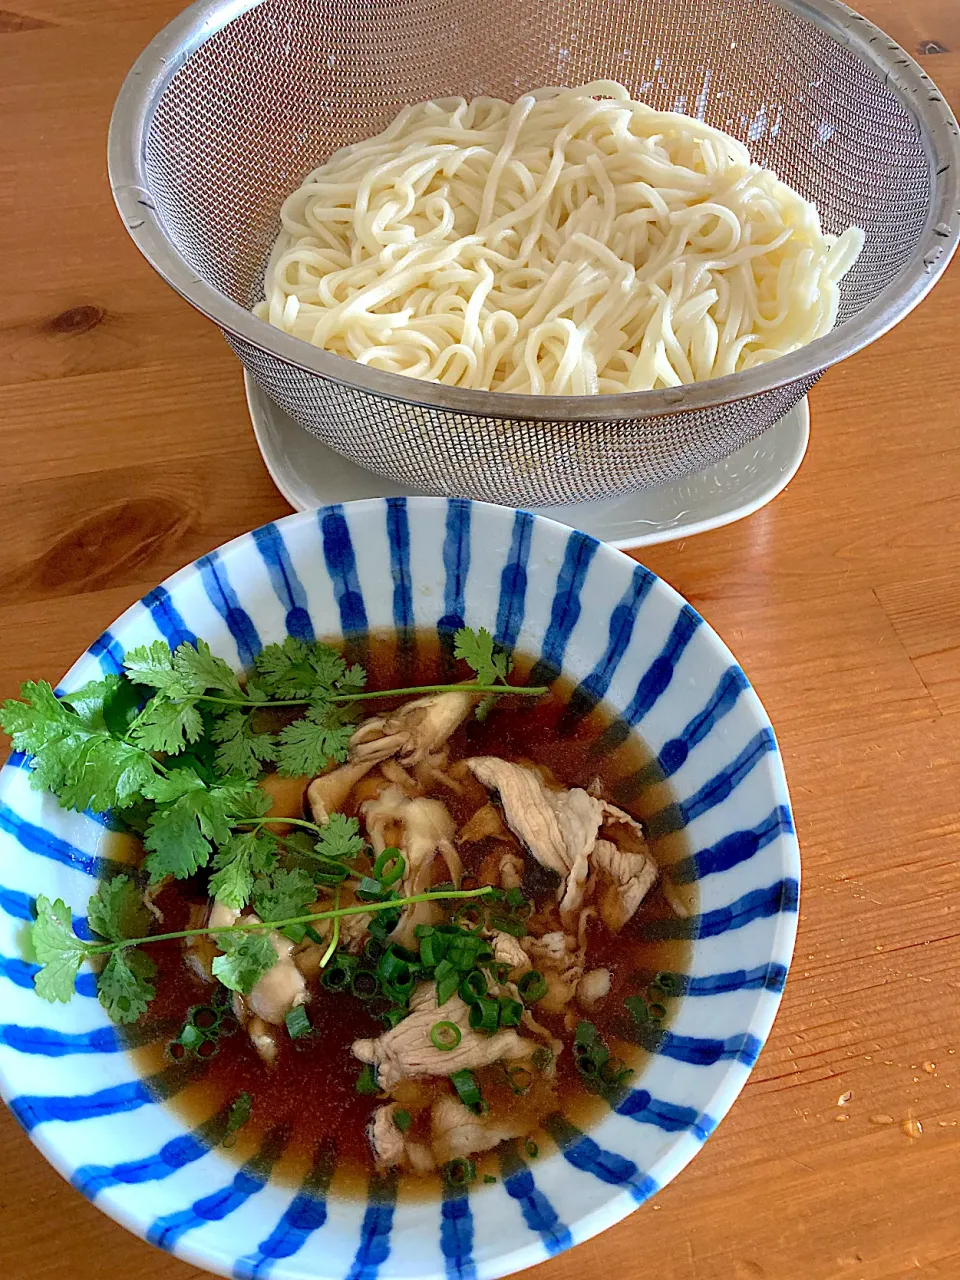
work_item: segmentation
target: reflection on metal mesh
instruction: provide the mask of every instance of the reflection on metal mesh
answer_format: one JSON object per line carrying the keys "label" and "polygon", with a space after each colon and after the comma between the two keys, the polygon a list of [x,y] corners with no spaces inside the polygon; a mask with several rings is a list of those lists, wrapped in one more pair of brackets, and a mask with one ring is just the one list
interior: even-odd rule
{"label": "reflection on metal mesh", "polygon": [[[145,142],[146,174],[165,231],[199,277],[245,308],[259,297],[262,267],[278,228],[278,207],[307,171],[340,146],[378,132],[404,103],[445,95],[515,97],[532,87],[615,78],[650,105],[699,115],[744,141],[754,157],[818,204],[826,231],[857,224],[866,231],[866,250],[844,283],[841,320],[848,324],[893,280],[917,250],[931,200],[930,166],[916,121],[874,69],[814,25],[767,0],[486,0],[267,0],[217,32],[189,56],[158,101]],[[817,371],[771,391],[694,411],[664,403],[663,415],[591,421],[591,400],[583,397],[580,421],[543,421],[531,396],[529,417],[504,420],[443,407],[442,391],[425,404],[413,379],[405,401],[351,386],[283,361],[270,351],[270,331],[265,328],[262,345],[227,333],[228,340],[259,384],[303,426],[353,461],[420,490],[529,505],[591,499],[673,479],[725,457],[781,418],[817,380]]]}

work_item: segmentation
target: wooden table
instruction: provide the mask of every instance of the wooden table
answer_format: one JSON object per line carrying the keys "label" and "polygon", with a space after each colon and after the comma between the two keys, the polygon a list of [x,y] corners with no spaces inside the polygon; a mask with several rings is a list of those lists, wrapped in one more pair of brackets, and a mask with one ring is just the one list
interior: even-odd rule
{"label": "wooden table", "polygon": [[[685,594],[734,648],[768,708],[785,754],[804,853],[805,882],[796,959],[775,1030],[737,1106],[691,1167],[649,1205],[609,1232],[538,1270],[541,1280],[573,1280],[583,1274],[664,1280],[897,1280],[960,1277],[960,553],[957,346],[960,341],[960,266],[955,266],[921,309],[874,347],[831,372],[812,395],[813,437],[804,468],[775,504],[739,525],[647,553],[644,560]],[[137,253],[114,212],[105,175],[105,132],[115,92],[136,54],[180,6],[177,0],[5,0],[0,23],[0,698],[29,676],[56,679],[94,636],[161,578],[230,537],[286,512],[253,444],[238,365],[215,330],[162,283]],[[0,1116],[0,1276],[5,1280],[185,1280],[202,1274],[135,1239],[66,1187],[4,1111]],[[859,0],[861,8],[913,53],[960,109],[960,7],[955,0]]]}

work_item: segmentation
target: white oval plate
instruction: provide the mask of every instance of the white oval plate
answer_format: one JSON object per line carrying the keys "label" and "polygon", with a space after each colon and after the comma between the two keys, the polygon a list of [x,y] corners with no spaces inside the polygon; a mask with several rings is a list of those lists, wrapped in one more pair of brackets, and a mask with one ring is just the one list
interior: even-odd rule
{"label": "white oval plate", "polygon": [[[767,432],[720,463],[678,481],[608,499],[532,510],[622,549],[672,541],[727,525],[754,513],[779,494],[794,476],[805,454],[809,438],[810,413],[807,398]],[[298,424],[260,389],[245,371],[245,389],[256,440],[271,478],[290,505],[300,511],[332,503],[372,497],[411,496],[418,492],[358,466],[334,452]]]}

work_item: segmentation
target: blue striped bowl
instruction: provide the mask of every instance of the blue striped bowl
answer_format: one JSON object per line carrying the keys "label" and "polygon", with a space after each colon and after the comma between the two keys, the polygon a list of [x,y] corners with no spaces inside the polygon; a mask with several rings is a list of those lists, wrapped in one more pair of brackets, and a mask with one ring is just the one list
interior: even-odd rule
{"label": "blue striped bowl", "polygon": [[80,995],[68,1007],[43,1004],[31,991],[33,967],[18,957],[36,893],[64,897],[83,932],[86,899],[104,865],[102,821],[66,811],[30,788],[25,760],[12,757],[0,775],[0,1088],[21,1125],[64,1177],[130,1230],[198,1266],[236,1277],[312,1278],[493,1277],[529,1266],[610,1226],[655,1193],[691,1159],[739,1094],[775,1017],[796,931],[799,861],[784,774],[771,725],[734,658],[707,625],[670,587],[617,551],[545,518],[465,501],[392,498],[331,507],[290,517],[239,538],[181,571],[128,610],[78,661],[62,683],[67,691],[119,666],[125,650],[161,636],[173,645],[199,634],[237,668],[250,663],[260,646],[287,635],[358,634],[369,628],[487,626],[499,640],[570,674],[592,698],[605,698],[638,728],[672,782],[691,855],[679,874],[699,879],[700,904],[689,983],[672,1028],[625,1100],[587,1135],[568,1127],[532,1168],[514,1156],[500,1181],[430,1203],[396,1200],[386,1182],[373,1182],[366,1202],[324,1194],[317,1179],[296,1191],[270,1180],[270,1151],[241,1153],[241,1168],[162,1103],[164,1076],[141,1080],[96,1000],[92,975],[81,975]]}

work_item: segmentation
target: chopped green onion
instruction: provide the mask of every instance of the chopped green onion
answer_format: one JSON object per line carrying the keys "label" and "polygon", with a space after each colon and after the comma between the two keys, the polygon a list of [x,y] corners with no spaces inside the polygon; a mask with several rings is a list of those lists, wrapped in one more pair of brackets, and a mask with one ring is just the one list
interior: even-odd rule
{"label": "chopped green onion", "polygon": [[663,992],[668,997],[680,995],[683,989],[684,981],[682,975],[669,972],[661,971],[656,974],[652,985]]}
{"label": "chopped green onion", "polygon": [[443,1176],[448,1185],[457,1188],[465,1187],[476,1179],[476,1167],[474,1162],[468,1158],[462,1158],[458,1157],[448,1162],[443,1168]]}
{"label": "chopped green onion", "polygon": [[407,990],[412,990],[415,980],[410,963],[399,955],[394,947],[389,947],[380,958],[377,967],[377,973],[381,981],[398,989]]}
{"label": "chopped green onion", "polygon": [[525,1148],[527,1155],[531,1158],[536,1158],[539,1154],[539,1148],[536,1142],[528,1138],[525,1143]]}
{"label": "chopped green onion", "polygon": [[326,945],[326,941],[322,935],[311,925],[305,925],[305,931],[306,935],[310,940],[319,945]]}
{"label": "chopped green onion", "polygon": [[412,1123],[412,1119],[408,1111],[401,1109],[395,1112],[393,1118],[396,1128],[402,1133],[406,1133],[410,1128]]}
{"label": "chopped green onion", "polygon": [[498,1026],[500,1007],[497,1001],[487,998],[473,1001],[470,1005],[469,1024],[472,1029],[490,1034],[496,1031]]}
{"label": "chopped green onion", "polygon": [[198,1048],[204,1041],[206,1037],[203,1031],[193,1024],[186,1024],[181,1032],[179,1039],[179,1043],[187,1050],[193,1050]]}
{"label": "chopped green onion", "polygon": [[600,1043],[599,1033],[595,1025],[587,1020],[580,1020],[575,1031],[574,1044],[575,1049],[592,1047]]}
{"label": "chopped green onion", "polygon": [[358,1094],[375,1094],[380,1092],[379,1087],[374,1069],[372,1065],[366,1064],[361,1071],[355,1084],[355,1089]]}
{"label": "chopped green onion", "polygon": [[376,974],[366,970],[360,970],[353,975],[351,982],[351,988],[354,995],[363,1000],[370,1000],[380,992],[380,983]]}
{"label": "chopped green onion", "polygon": [[431,1027],[430,1038],[435,1048],[442,1051],[450,1051],[454,1049],[461,1043],[462,1035],[459,1027],[451,1021],[439,1021]]}
{"label": "chopped green onion", "polygon": [[394,1006],[385,1010],[382,1014],[378,1015],[387,1025],[391,1029],[397,1026],[407,1015],[409,1011],[406,1007],[398,1006]]}
{"label": "chopped green onion", "polygon": [[381,993],[389,1002],[391,1007],[403,1006],[407,1006],[412,989],[412,985],[406,988],[397,987],[392,984],[381,983]]}
{"label": "chopped green onion", "polygon": [[462,999],[467,1002],[483,999],[487,995],[488,987],[486,979],[481,971],[477,969],[473,969],[464,976],[459,985],[459,993]]}
{"label": "chopped green onion", "polygon": [[453,994],[457,992],[459,985],[459,974],[455,971],[451,971],[436,980],[437,1003],[439,1007],[447,1002]]}
{"label": "chopped green onion", "polygon": [[384,887],[390,887],[401,879],[406,869],[406,862],[400,851],[395,848],[388,848],[379,855],[374,864],[372,877]]}
{"label": "chopped green onion", "polygon": [[486,1184],[496,1184],[497,1178],[489,1174],[485,1174],[482,1181]]}
{"label": "chopped green onion", "polygon": [[392,932],[399,920],[399,911],[383,910],[374,914],[368,925],[368,932],[372,938],[382,941]]}
{"label": "chopped green onion", "polygon": [[666,1007],[659,1003],[652,1003],[649,1007],[650,1017],[656,1021],[661,1021],[666,1017],[667,1013]]}
{"label": "chopped green onion", "polygon": [[546,979],[539,971],[534,969],[529,971],[521,977],[517,985],[520,994],[525,1003],[529,1004],[537,1001],[547,994],[548,986]]}
{"label": "chopped green onion", "polygon": [[600,1066],[600,1074],[603,1080],[613,1086],[621,1086],[634,1073],[619,1057],[612,1057]]}
{"label": "chopped green onion", "polygon": [[624,1004],[636,1024],[643,1025],[650,1021],[650,1011],[645,1000],[640,995],[635,995],[624,998]]}
{"label": "chopped green onion", "polygon": [[458,908],[454,917],[455,923],[469,934],[474,934],[482,928],[484,923],[484,915],[483,910],[471,903],[465,903]]}
{"label": "chopped green onion", "polygon": [[473,1073],[465,1067],[451,1074],[450,1079],[462,1103],[467,1107],[476,1108],[482,1101],[482,1096]]}
{"label": "chopped green onion", "polygon": [[416,937],[421,940],[436,933],[437,931],[435,926],[427,924],[419,924],[415,926],[414,932]]}
{"label": "chopped green onion", "polygon": [[514,886],[507,891],[506,896],[506,903],[511,908],[516,908],[528,903],[523,891],[518,886]]}
{"label": "chopped green onion", "polygon": [[514,1093],[520,1095],[527,1093],[534,1083],[533,1073],[527,1068],[518,1064],[507,1069],[507,1075],[508,1081]]}
{"label": "chopped green onion", "polygon": [[353,975],[356,970],[356,960],[352,957],[339,955],[322,974],[321,983],[325,988],[331,991],[341,991],[349,988]]}
{"label": "chopped green onion", "polygon": [[332,862],[325,865],[330,869],[312,871],[313,878],[318,885],[329,887],[337,887],[349,876],[350,870],[345,866],[338,866]]}
{"label": "chopped green onion", "polygon": [[552,1065],[554,1057],[553,1052],[545,1046],[541,1045],[536,1048],[532,1055],[532,1063],[537,1070],[544,1072]]}
{"label": "chopped green onion", "polygon": [[224,1147],[231,1147],[236,1144],[236,1132],[248,1122],[252,1111],[253,1100],[250,1094],[244,1092],[237,1097],[231,1107],[228,1116],[223,1141]]}
{"label": "chopped green onion", "polygon": [[363,902],[378,900],[382,898],[384,890],[383,885],[377,880],[365,875],[360,881],[355,891],[358,901]]}
{"label": "chopped green onion", "polygon": [[493,929],[517,938],[525,937],[528,932],[526,925],[520,920],[494,914],[490,919],[490,925]]}
{"label": "chopped green onion", "polygon": [[420,950],[420,959],[422,964],[428,968],[438,967],[443,962],[446,954],[448,943],[445,937],[436,933],[431,934],[421,937]]}
{"label": "chopped green onion", "polygon": [[499,1026],[504,1027],[516,1027],[520,1024],[524,1010],[523,1004],[509,997],[500,997]]}
{"label": "chopped green onion", "polygon": [[307,932],[307,927],[303,923],[286,926],[280,930],[281,934],[296,944],[303,942]]}
{"label": "chopped green onion", "polygon": [[481,946],[480,939],[474,936],[465,934],[460,934],[452,938],[447,951],[447,958],[454,967],[462,971],[471,970],[477,962]]}
{"label": "chopped green onion", "polygon": [[286,1014],[285,1021],[288,1032],[291,1038],[295,1040],[310,1033],[311,1025],[305,1009],[302,1005],[298,1005]]}
{"label": "chopped green onion", "polygon": [[386,951],[386,946],[383,941],[376,938],[370,937],[365,945],[364,952],[365,958],[374,964],[377,964]]}

